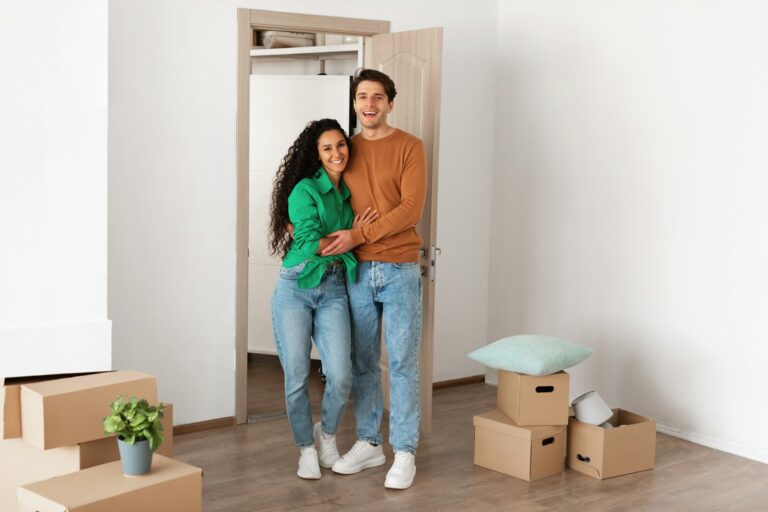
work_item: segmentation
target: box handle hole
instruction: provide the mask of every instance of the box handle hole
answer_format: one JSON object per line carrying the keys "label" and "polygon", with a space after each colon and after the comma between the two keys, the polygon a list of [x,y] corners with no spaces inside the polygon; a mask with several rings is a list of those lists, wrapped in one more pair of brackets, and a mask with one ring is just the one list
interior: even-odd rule
{"label": "box handle hole", "polygon": [[583,456],[582,454],[577,454],[577,459],[582,462],[589,463],[591,459],[587,456]]}
{"label": "box handle hole", "polygon": [[534,390],[538,393],[552,393],[554,390],[554,386],[537,386]]}
{"label": "box handle hole", "polygon": [[549,445],[554,443],[555,439],[554,437],[548,437],[550,438],[543,439],[542,442],[542,446],[544,446]]}

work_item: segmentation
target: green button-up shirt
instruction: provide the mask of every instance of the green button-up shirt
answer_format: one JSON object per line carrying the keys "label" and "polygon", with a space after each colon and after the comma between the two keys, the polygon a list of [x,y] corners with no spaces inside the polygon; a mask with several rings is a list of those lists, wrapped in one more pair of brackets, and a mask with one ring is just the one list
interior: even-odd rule
{"label": "green button-up shirt", "polygon": [[324,169],[321,167],[312,177],[303,179],[295,186],[288,199],[289,216],[294,228],[293,241],[288,252],[283,260],[283,265],[289,268],[302,263],[307,262],[298,280],[298,288],[313,288],[318,286],[328,265],[335,260],[342,261],[346,268],[347,278],[354,283],[356,279],[357,262],[352,252],[334,256],[321,256],[317,253],[320,238],[338,230],[351,229],[354,214],[349,202],[350,193],[342,179],[337,191]]}

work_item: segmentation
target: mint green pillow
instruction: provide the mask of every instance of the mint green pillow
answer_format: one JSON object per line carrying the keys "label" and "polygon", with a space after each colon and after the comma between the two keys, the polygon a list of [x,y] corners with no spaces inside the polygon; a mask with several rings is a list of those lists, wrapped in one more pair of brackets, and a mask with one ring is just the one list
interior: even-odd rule
{"label": "mint green pillow", "polygon": [[534,335],[518,335],[501,339],[474,351],[468,354],[469,358],[490,367],[535,376],[540,376],[552,374],[573,366],[583,361],[592,354],[593,349],[564,340],[548,336]]}

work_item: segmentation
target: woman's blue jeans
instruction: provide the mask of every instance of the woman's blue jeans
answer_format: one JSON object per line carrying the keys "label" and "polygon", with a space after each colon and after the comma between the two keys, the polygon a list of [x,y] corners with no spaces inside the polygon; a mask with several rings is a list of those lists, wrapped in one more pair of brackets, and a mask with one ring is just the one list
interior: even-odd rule
{"label": "woman's blue jeans", "polygon": [[357,435],[358,439],[376,444],[383,443],[380,428],[383,409],[380,366],[382,321],[388,361],[390,386],[389,440],[394,450],[415,453],[418,447],[420,415],[419,390],[419,351],[422,323],[422,294],[420,268],[417,263],[359,262],[357,283],[348,283],[353,345],[353,389]]}
{"label": "woman's blue jeans", "polygon": [[313,339],[319,351],[326,380],[322,404],[322,428],[325,433],[334,434],[341,419],[350,395],[351,381],[351,341],[348,299],[343,265],[329,265],[318,288],[300,289],[297,285],[297,279],[305,264],[301,264],[290,268],[281,268],[277,285],[272,298],[272,316],[274,335],[279,357],[285,376],[285,392],[287,415],[297,447],[311,446],[313,442],[313,421],[309,394],[310,354]]}

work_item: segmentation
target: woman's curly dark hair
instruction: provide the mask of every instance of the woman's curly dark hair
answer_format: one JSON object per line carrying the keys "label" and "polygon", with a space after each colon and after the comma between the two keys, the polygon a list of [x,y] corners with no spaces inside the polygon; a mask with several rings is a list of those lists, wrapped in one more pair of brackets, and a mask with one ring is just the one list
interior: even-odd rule
{"label": "woman's curly dark hair", "polygon": [[270,254],[283,258],[290,248],[292,240],[287,228],[290,221],[288,211],[288,198],[293,189],[302,179],[313,176],[321,165],[317,144],[320,137],[324,132],[331,130],[339,131],[344,137],[349,149],[350,139],[337,121],[333,119],[322,119],[308,123],[289,149],[282,161],[273,182],[269,231],[269,244]]}

